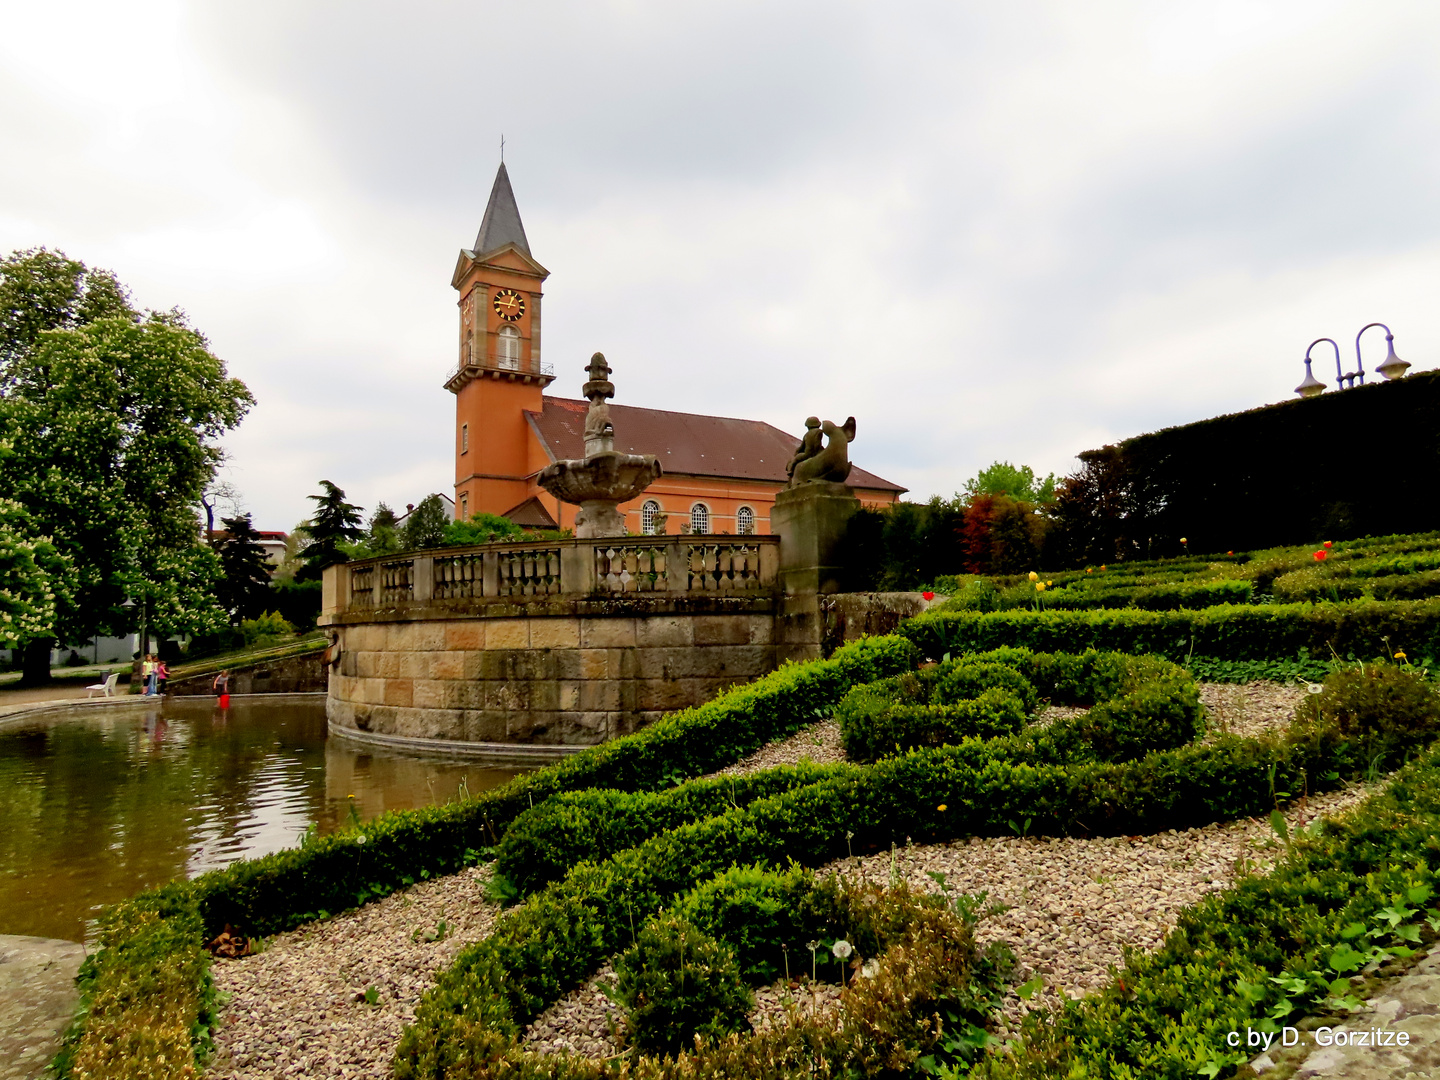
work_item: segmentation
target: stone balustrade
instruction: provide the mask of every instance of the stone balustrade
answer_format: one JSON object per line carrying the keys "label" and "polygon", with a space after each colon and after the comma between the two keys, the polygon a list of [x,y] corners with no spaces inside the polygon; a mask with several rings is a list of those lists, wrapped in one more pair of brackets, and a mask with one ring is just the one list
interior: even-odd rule
{"label": "stone balustrade", "polygon": [[342,565],[325,577],[324,613],[330,616],[412,606],[540,601],[550,597],[584,598],[654,594],[677,599],[686,595],[757,596],[772,594],[778,588],[779,538],[774,536],[696,536],[565,539],[540,543],[502,543],[383,556]]}

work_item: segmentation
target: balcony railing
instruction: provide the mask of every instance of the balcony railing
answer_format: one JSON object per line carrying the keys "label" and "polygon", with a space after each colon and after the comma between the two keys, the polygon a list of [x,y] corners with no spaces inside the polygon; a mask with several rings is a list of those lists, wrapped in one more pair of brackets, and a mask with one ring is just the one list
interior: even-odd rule
{"label": "balcony railing", "polygon": [[442,601],[513,601],[557,596],[584,597],[647,594],[759,595],[773,590],[778,578],[779,538],[775,536],[696,536],[634,537],[495,544],[393,555],[336,566],[326,574],[325,611],[330,614]]}
{"label": "balcony railing", "polygon": [[492,356],[473,357],[461,360],[447,375],[447,383],[467,372],[478,374],[482,372],[492,372],[525,376],[555,377],[554,363],[546,361],[523,360],[497,354]]}

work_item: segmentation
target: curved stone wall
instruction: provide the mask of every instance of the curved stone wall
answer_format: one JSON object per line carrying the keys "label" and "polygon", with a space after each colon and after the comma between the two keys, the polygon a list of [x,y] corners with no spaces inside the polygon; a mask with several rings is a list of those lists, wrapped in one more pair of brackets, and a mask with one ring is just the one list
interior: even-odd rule
{"label": "curved stone wall", "polygon": [[585,598],[547,597],[486,603],[475,600],[411,601],[388,608],[327,612],[324,621],[338,638],[330,666],[328,708],[331,729],[395,747],[419,739],[427,749],[445,749],[501,759],[535,755],[506,753],[508,747],[552,748],[555,756],[632,732],[667,712],[707,701],[726,687],[762,676],[776,667],[776,596],[767,591],[744,596],[643,594]]}

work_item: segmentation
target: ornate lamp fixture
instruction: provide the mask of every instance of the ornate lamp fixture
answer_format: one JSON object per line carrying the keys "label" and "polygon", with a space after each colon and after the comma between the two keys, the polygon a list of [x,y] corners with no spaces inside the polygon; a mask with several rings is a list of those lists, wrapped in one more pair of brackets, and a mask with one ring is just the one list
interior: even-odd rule
{"label": "ornate lamp fixture", "polygon": [[1338,344],[1328,337],[1316,339],[1307,349],[1304,360],[1306,375],[1301,384],[1295,388],[1295,392],[1306,399],[1323,393],[1326,384],[1314,378],[1311,368],[1311,351],[1322,342],[1330,343],[1335,352],[1337,375],[1337,389],[1347,389],[1364,384],[1365,373],[1361,356],[1360,339],[1366,331],[1374,327],[1379,327],[1385,330],[1388,348],[1387,358],[1376,369],[1388,382],[1401,378],[1411,365],[1399,359],[1394,350],[1393,334],[1384,323],[1372,322],[1361,329],[1356,338],[1357,369],[1351,373],[1343,372]]}

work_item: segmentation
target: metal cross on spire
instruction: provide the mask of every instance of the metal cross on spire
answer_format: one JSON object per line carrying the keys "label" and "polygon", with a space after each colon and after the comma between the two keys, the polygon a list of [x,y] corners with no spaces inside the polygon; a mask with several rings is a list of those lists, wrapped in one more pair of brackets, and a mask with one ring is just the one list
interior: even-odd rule
{"label": "metal cross on spire", "polygon": [[503,132],[500,139],[500,154],[501,162],[503,165],[504,159],[504,152],[505,140]]}

